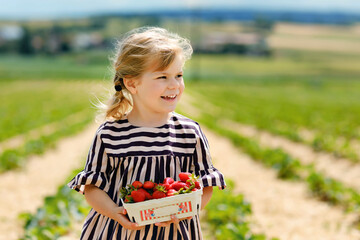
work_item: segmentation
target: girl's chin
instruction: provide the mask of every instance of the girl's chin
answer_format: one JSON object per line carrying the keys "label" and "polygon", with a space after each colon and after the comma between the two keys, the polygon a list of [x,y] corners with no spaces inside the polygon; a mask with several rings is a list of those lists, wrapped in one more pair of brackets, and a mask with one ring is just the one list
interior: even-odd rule
{"label": "girl's chin", "polygon": [[170,106],[163,108],[163,112],[166,113],[170,113],[174,111],[175,111],[176,107],[176,105],[172,106],[170,108]]}

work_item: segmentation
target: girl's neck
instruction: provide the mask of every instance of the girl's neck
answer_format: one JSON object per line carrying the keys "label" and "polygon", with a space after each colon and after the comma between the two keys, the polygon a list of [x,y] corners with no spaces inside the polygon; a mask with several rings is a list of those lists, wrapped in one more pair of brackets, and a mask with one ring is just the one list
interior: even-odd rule
{"label": "girl's neck", "polygon": [[134,108],[127,116],[129,123],[135,126],[152,127],[157,127],[166,124],[171,117],[172,116],[172,112],[161,114],[159,113],[155,114],[151,114],[145,113],[138,111]]}

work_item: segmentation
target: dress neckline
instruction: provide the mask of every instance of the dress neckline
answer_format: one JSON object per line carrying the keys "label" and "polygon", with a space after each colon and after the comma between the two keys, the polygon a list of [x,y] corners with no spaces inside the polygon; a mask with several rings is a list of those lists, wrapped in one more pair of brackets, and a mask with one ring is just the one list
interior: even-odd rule
{"label": "dress neckline", "polygon": [[159,129],[167,127],[170,123],[172,120],[173,122],[174,112],[171,112],[171,116],[170,117],[165,124],[158,126],[151,127],[149,126],[141,126],[132,124],[128,119],[128,117],[129,116],[125,115],[124,119],[126,122],[127,123],[131,126],[136,128],[140,128],[155,129]]}

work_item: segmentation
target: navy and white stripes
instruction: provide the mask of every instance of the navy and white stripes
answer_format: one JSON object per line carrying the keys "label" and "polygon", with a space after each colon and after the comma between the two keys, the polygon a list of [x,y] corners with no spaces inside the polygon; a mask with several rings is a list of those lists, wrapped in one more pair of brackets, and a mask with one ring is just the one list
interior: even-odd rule
{"label": "navy and white stripes", "polygon": [[[162,182],[167,176],[177,179],[180,172],[192,172],[196,175],[200,175],[203,186],[217,186],[223,189],[225,185],[224,177],[212,164],[207,140],[200,128],[199,124],[177,113],[172,113],[171,119],[161,127],[142,127],[131,125],[126,118],[113,122],[106,122],[101,125],[96,133],[88,155],[84,170],[74,177],[68,186],[83,193],[85,185],[92,184],[103,190],[120,206],[119,189],[136,180],[143,181],[152,180],[157,183]],[[154,225],[150,225],[139,231],[132,231],[124,229],[116,222],[98,213],[92,209],[85,222],[82,234],[82,239],[202,239],[199,220],[196,216],[189,220],[183,220],[177,225],[172,224],[168,227],[158,228]]]}

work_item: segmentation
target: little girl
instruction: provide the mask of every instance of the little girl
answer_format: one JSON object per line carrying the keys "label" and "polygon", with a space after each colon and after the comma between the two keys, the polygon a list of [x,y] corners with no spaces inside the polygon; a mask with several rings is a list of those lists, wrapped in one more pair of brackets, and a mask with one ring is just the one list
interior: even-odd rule
{"label": "little girl", "polygon": [[190,59],[192,52],[192,47],[187,40],[162,28],[144,27],[130,31],[119,43],[117,55],[114,62],[115,71],[114,86],[116,91],[106,109],[106,120],[99,127],[90,148],[84,170],[74,177],[68,186],[84,194],[87,201],[92,207],[83,227],[81,239],[202,239],[200,224],[198,216],[180,219],[173,216],[171,221],[142,226],[130,222],[121,203],[119,190],[136,180],[143,182],[152,180],[156,183],[161,183],[167,176],[179,180],[178,173],[183,172],[190,172],[201,177],[200,181],[203,187],[202,208],[206,205],[211,198],[213,185],[222,189],[226,187],[224,177],[212,164],[207,140],[198,123],[186,117],[174,112],[177,103],[180,99],[184,89],[183,73],[182,69],[186,60]]}

